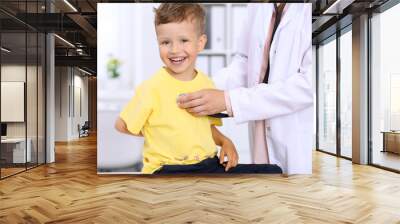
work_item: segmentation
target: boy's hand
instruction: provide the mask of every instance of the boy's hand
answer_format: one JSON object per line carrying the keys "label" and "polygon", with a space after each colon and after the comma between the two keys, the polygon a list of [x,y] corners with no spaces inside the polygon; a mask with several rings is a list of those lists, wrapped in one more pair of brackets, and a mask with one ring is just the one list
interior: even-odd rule
{"label": "boy's hand", "polygon": [[[221,146],[220,154],[219,161],[220,159],[220,164],[223,164],[225,167],[225,171],[228,171],[230,168],[235,167],[237,166],[238,162],[238,158],[239,158],[235,147],[233,143],[228,139],[227,138]],[[227,162],[226,164],[224,163],[225,157],[226,156],[228,161]]]}

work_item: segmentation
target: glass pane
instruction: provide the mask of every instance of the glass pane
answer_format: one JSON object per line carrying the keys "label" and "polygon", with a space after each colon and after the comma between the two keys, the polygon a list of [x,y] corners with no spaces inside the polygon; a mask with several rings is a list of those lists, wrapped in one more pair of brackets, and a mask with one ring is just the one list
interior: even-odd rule
{"label": "glass pane", "polygon": [[27,93],[26,98],[27,104],[27,127],[28,157],[27,164],[28,168],[32,167],[37,165],[37,134],[38,130],[37,119],[38,114],[37,99],[37,80],[38,80],[37,76],[38,70],[37,65],[38,61],[37,52],[38,38],[36,32],[28,32],[27,35],[27,70]]}
{"label": "glass pane", "polygon": [[46,58],[45,51],[45,35],[40,33],[38,36],[38,61],[39,59],[38,68],[38,164],[42,164],[45,163],[45,56]]}
{"label": "glass pane", "polygon": [[400,170],[400,107],[399,103],[400,95],[400,64],[398,60],[398,52],[400,52],[400,45],[398,41],[400,38],[400,33],[392,27],[398,27],[398,21],[400,21],[400,5],[397,5],[392,8],[380,14],[374,15],[371,21],[372,23],[372,78],[371,82],[372,88],[372,113],[372,163],[393,169]]}
{"label": "glass pane", "polygon": [[351,30],[340,37],[340,66],[341,70],[340,87],[340,109],[341,131],[341,155],[347,157],[352,158],[352,34]]}
{"label": "glass pane", "polygon": [[[26,120],[27,128],[27,143],[28,145],[27,150],[28,154],[27,161],[27,167],[29,168],[33,167],[37,165],[37,123],[38,108],[37,107],[37,77],[38,69],[37,71],[38,56],[37,58],[38,51],[37,47],[38,43],[38,39],[37,32],[31,29],[27,29],[27,78],[26,83],[27,89],[26,100],[27,122]],[[37,24],[37,16],[33,16],[38,12],[38,6],[37,1],[28,1],[26,8],[26,19],[32,24]]]}
{"label": "glass pane", "polygon": [[1,35],[1,93],[1,121],[2,125],[1,154],[1,172],[2,178],[24,170],[25,170],[25,163],[29,153],[26,152],[26,137],[25,102],[26,80],[26,36],[25,32],[15,33],[7,33],[3,32]]}
{"label": "glass pane", "polygon": [[318,111],[319,115],[318,132],[318,144],[319,149],[327,152],[336,153],[336,40],[334,40],[322,45],[318,49],[318,61],[319,65],[318,90]]}

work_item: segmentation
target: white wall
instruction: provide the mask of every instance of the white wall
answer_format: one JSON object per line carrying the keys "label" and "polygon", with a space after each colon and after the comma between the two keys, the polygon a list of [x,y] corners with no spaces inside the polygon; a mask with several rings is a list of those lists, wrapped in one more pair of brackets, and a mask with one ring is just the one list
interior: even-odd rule
{"label": "white wall", "polygon": [[74,73],[74,83],[73,81],[74,90],[72,98],[74,99],[74,102],[70,104],[72,105],[70,106],[74,105],[72,114],[71,135],[75,138],[79,137],[78,127],[77,129],[78,123],[81,127],[85,122],[86,121],[88,121],[88,77],[86,76],[80,76],[83,74],[78,72],[75,68]]}
{"label": "white wall", "polygon": [[[1,68],[1,80],[4,81],[12,81],[25,82],[26,84],[25,76],[27,70],[28,74],[35,73],[36,75],[36,67],[30,66],[25,67],[25,65],[2,65]],[[25,137],[25,130],[26,122],[7,122],[7,133],[8,137]],[[35,91],[31,93],[29,91],[27,94],[28,98],[36,97],[36,88]],[[29,113],[28,116],[28,121],[30,122],[34,119],[30,116],[33,115]],[[32,125],[28,125],[28,129],[32,128],[33,126]],[[30,101],[31,103],[32,99],[27,99],[29,103]],[[3,110],[7,110],[7,108],[0,108]],[[28,136],[29,138],[29,135],[30,131],[28,130]],[[34,106],[35,106],[36,109],[36,103]]]}
{"label": "white wall", "polygon": [[[128,4],[106,3],[102,3],[98,5],[98,24],[102,24],[98,28],[98,72],[99,87],[102,91],[99,92],[99,98],[104,95],[109,95],[110,91],[115,94],[115,89],[132,92],[134,87],[149,77],[163,65],[158,55],[158,46],[155,33],[153,8],[160,4]],[[116,58],[122,63],[120,69],[121,76],[115,84],[118,87],[107,85],[111,78],[108,77],[106,68],[108,60],[113,57]],[[118,14],[114,13],[118,10]]]}
{"label": "white wall", "polygon": [[69,99],[68,92],[68,86],[70,82],[68,74],[68,67],[56,67],[55,70],[55,141],[68,141],[68,127],[67,123],[68,117],[68,106],[69,108],[68,99]]}
{"label": "white wall", "polygon": [[[68,67],[56,67],[55,72],[55,113],[55,141],[67,141],[78,138],[78,124],[83,125],[88,119],[88,78],[76,68]],[[80,113],[79,108],[80,104],[82,107],[82,114]]]}

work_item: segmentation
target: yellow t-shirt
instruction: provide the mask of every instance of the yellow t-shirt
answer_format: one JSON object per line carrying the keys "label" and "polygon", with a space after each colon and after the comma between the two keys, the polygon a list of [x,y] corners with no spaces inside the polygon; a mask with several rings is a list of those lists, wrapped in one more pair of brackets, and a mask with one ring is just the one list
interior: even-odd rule
{"label": "yellow t-shirt", "polygon": [[205,75],[199,71],[193,80],[189,81],[181,81],[175,78],[168,73],[165,68],[161,68],[157,73],[137,87],[133,98],[125,107],[119,115],[125,122],[129,131],[134,134],[142,133],[145,138],[143,153],[143,167],[142,172],[147,174],[152,173],[157,170],[163,165],[188,164],[193,164],[205,159],[216,155],[216,146],[213,140],[211,130],[211,125],[222,125],[221,120],[205,116],[201,117],[195,117],[183,109],[179,108],[176,101],[178,96],[183,93],[188,93],[207,88],[214,88],[212,81]]}

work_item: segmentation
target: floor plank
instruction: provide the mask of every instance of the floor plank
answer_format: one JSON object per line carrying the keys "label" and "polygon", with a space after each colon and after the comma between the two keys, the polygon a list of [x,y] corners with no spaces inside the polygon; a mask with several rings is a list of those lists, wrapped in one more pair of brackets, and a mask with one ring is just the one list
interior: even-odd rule
{"label": "floor plank", "polygon": [[298,175],[287,177],[275,175],[196,176],[162,177],[149,177],[122,175],[112,175],[100,176],[96,174],[96,138],[92,136],[73,142],[56,144],[56,163],[42,166],[0,181],[0,223],[400,223],[400,175],[369,166],[354,165],[349,161],[318,152],[314,152],[313,175]]}

